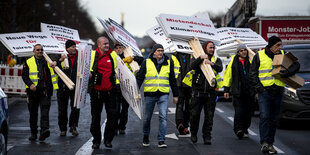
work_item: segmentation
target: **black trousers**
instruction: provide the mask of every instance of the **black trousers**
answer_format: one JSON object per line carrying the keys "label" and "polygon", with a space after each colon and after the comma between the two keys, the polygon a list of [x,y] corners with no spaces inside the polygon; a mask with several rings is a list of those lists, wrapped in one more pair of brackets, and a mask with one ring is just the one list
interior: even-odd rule
{"label": "black trousers", "polygon": [[73,90],[67,90],[63,91],[59,91],[57,92],[58,108],[58,124],[61,131],[67,131],[68,117],[68,103],[70,98],[70,103],[71,111],[69,119],[69,127],[77,127],[78,125],[79,117],[80,113],[80,109],[76,109],[78,108],[74,107],[75,91]]}
{"label": "black trousers", "polygon": [[120,130],[124,130],[126,129],[126,125],[128,121],[128,111],[129,105],[125,98],[123,96],[121,92],[120,86],[118,84],[117,87],[117,97],[119,97],[118,101],[119,107],[119,114],[118,129]]}
{"label": "black trousers", "polygon": [[51,104],[51,100],[50,97],[47,96],[42,93],[37,92],[31,95],[27,94],[28,98],[28,109],[30,114],[30,118],[29,118],[31,133],[33,134],[37,134],[38,130],[37,132],[38,124],[37,126],[38,118],[38,109],[40,106],[40,114],[41,112],[40,120],[40,124],[41,132],[43,132],[45,130],[49,129],[49,113]]}
{"label": "black trousers", "polygon": [[190,106],[191,92],[192,88],[188,87],[178,87],[179,96],[178,97],[178,102],[176,106],[176,114],[175,118],[176,124],[177,129],[180,124],[181,124],[186,128],[190,127],[189,126],[190,118]]}
{"label": "black trousers", "polygon": [[106,141],[110,142],[113,140],[115,133],[116,128],[117,130],[118,112],[119,108],[116,90],[116,88],[111,89],[113,90],[107,91],[100,91],[92,90],[91,95],[91,112],[92,118],[90,130],[93,136],[93,143],[98,143],[100,144],[102,139],[101,138],[102,134],[101,133],[101,128],[100,124],[101,120],[101,114],[103,106],[103,104],[105,104],[105,108],[107,115],[107,120],[104,133],[104,139],[105,143]]}
{"label": "black trousers", "polygon": [[252,110],[253,100],[254,98],[249,95],[243,95],[243,93],[240,97],[234,96],[233,97],[233,105],[235,110],[234,121],[234,131],[236,134],[238,130],[242,130],[244,133],[248,133],[247,129],[250,127],[251,121]]}
{"label": "black trousers", "polygon": [[195,91],[191,94],[193,94],[192,103],[191,101],[190,108],[190,126],[191,134],[196,135],[197,135],[199,127],[200,115],[203,107],[204,111],[204,121],[202,130],[203,136],[203,138],[211,138],[211,133],[213,125],[213,120],[216,103],[216,93],[215,91],[211,91],[206,93],[196,92]]}

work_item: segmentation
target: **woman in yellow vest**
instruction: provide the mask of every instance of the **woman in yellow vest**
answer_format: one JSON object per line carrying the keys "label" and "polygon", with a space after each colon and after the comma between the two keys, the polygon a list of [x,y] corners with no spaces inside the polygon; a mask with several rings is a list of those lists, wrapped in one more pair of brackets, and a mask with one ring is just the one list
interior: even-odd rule
{"label": "woman in yellow vest", "polygon": [[144,96],[145,104],[144,102],[143,123],[143,135],[144,133],[143,142],[143,146],[149,146],[149,137],[150,133],[151,125],[150,125],[153,112],[156,102],[158,107],[159,113],[159,127],[157,139],[158,139],[158,147],[163,148],[168,147],[165,143],[165,138],[167,126],[167,118],[169,95],[169,87],[171,87],[173,94],[173,103],[176,104],[178,99],[178,93],[175,76],[174,69],[174,65],[167,56],[163,54],[164,50],[163,46],[159,44],[155,44],[152,49],[152,52],[147,60],[142,63],[140,70],[137,72],[136,77],[139,88],[140,88],[144,80]]}
{"label": "woman in yellow vest", "polygon": [[[258,94],[258,99],[260,114],[260,120],[259,127],[260,133],[261,151],[264,153],[268,153],[273,154],[277,153],[273,146],[274,140],[277,124],[277,119],[279,115],[281,106],[283,93],[285,84],[272,76],[272,71],[273,67],[272,64],[274,55],[283,54],[285,53],[281,50],[282,46],[282,42],[281,39],[275,36],[271,36],[268,41],[268,45],[262,50],[257,53],[253,58],[252,64],[250,68],[250,81],[255,88]],[[299,71],[300,64],[297,62],[295,62],[286,70],[281,73],[281,77],[284,78],[292,75]]]}
{"label": "woman in yellow vest", "polygon": [[23,80],[26,85],[26,89],[28,100],[28,108],[30,115],[30,120],[31,135],[29,138],[30,141],[35,141],[37,138],[37,132],[38,110],[39,106],[41,115],[40,120],[40,130],[41,128],[39,140],[42,141],[46,139],[46,138],[50,136],[49,125],[49,112],[51,104],[51,97],[53,93],[53,89],[58,89],[58,84],[53,69],[56,65],[56,61],[49,65],[43,57],[43,48],[41,44],[36,44],[33,50],[34,56],[28,59],[27,59],[26,63],[23,68],[22,76]]}
{"label": "woman in yellow vest", "polygon": [[248,138],[248,129],[251,123],[252,107],[254,99],[254,91],[250,88],[249,77],[248,75],[251,63],[248,56],[248,52],[245,44],[238,44],[237,50],[237,54],[231,57],[231,60],[228,65],[225,71],[223,83],[224,85],[224,96],[227,100],[231,94],[233,97],[233,105],[235,110],[234,121],[234,131],[238,138],[240,139],[244,138]]}

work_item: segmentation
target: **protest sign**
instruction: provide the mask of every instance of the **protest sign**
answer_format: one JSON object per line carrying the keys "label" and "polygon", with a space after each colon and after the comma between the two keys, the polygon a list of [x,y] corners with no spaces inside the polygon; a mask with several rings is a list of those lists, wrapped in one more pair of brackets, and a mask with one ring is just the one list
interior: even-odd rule
{"label": "protest sign", "polygon": [[100,22],[104,28],[104,29],[108,35],[111,40],[115,43],[116,41],[109,27],[106,22],[98,17],[97,18]]}
{"label": "protest sign", "polygon": [[80,43],[80,39],[78,31],[74,29],[68,28],[63,26],[55,25],[51,24],[41,23],[41,31],[47,34],[49,34],[57,39],[60,43],[64,45],[67,40],[72,40],[76,42],[76,44]]}
{"label": "protest sign", "polygon": [[88,87],[89,75],[90,71],[91,55],[91,46],[88,45],[84,43],[82,43],[79,45],[78,54],[77,73],[76,81],[75,98],[74,102],[74,106],[78,108],[82,108],[85,104],[86,102],[86,98]]}
{"label": "protest sign", "polygon": [[124,97],[134,111],[141,120],[142,116],[142,101],[138,86],[136,82],[135,76],[133,74],[128,68],[119,56],[117,58],[117,67],[116,71],[117,77],[118,78],[120,82],[120,86],[123,97]]}
{"label": "protest sign", "polygon": [[42,45],[45,52],[49,54],[64,54],[68,53],[64,50],[64,48],[59,45],[57,40],[53,38],[48,34],[40,32],[24,32],[22,33],[14,33],[0,34],[0,39],[1,41],[11,53],[20,57],[25,57],[32,56],[33,54],[33,46],[37,44],[41,44]]}
{"label": "protest sign", "polygon": [[169,48],[173,46],[173,44],[171,40],[171,39],[167,38],[162,29],[159,25],[157,25],[153,27],[146,31],[146,33],[150,36],[152,40],[156,42],[157,44],[161,44],[164,48],[165,52],[168,50],[169,52]]}
{"label": "protest sign", "polygon": [[220,40],[218,36],[217,32],[211,20],[200,18],[185,16],[166,14],[161,14],[156,18],[159,24],[163,29],[163,30],[167,37],[173,40],[181,40],[188,41],[192,39],[194,38],[192,37],[198,37],[199,40],[204,41],[212,41],[216,44],[220,45]]}

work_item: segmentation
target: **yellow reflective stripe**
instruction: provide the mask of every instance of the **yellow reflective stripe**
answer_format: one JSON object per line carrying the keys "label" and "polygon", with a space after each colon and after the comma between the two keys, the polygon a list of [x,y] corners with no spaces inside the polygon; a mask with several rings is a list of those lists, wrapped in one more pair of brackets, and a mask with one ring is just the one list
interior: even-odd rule
{"label": "yellow reflective stripe", "polygon": [[174,69],[178,69],[177,70],[181,68],[179,67],[174,67]]}
{"label": "yellow reflective stripe", "polygon": [[158,87],[156,86],[163,87],[168,87],[171,85],[167,84],[144,84],[144,87]]}
{"label": "yellow reflective stripe", "polygon": [[31,79],[32,82],[38,82],[38,79]]}
{"label": "yellow reflective stripe", "polygon": [[263,73],[267,73],[272,72],[272,69],[267,69],[265,70],[259,70],[259,74]]}
{"label": "yellow reflective stripe", "polygon": [[260,81],[269,80],[273,80],[275,78],[271,76],[272,77],[261,77],[260,78],[259,77]]}
{"label": "yellow reflective stripe", "polygon": [[53,75],[50,76],[53,78],[55,78],[56,77],[54,73]]}
{"label": "yellow reflective stripe", "polygon": [[30,72],[29,75],[37,75],[39,73],[37,72]]}
{"label": "yellow reflective stripe", "polygon": [[219,82],[224,81],[222,80],[224,79],[220,78],[215,81]]}
{"label": "yellow reflective stripe", "polygon": [[152,80],[156,79],[169,80],[169,77],[145,77],[145,80]]}

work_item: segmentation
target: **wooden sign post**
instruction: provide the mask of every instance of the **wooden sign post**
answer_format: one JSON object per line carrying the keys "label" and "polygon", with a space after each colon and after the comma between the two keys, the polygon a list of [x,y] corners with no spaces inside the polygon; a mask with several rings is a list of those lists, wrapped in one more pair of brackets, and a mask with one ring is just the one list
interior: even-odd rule
{"label": "wooden sign post", "polygon": [[[204,74],[206,78],[210,85],[210,86],[214,87],[215,86],[216,78],[214,73],[210,65],[211,64],[206,64],[203,62],[200,66],[200,67]],[[200,55],[201,55],[205,54],[203,49],[198,38],[196,37],[193,38],[195,39],[190,40],[189,43],[193,51],[193,54],[192,54],[196,59],[200,57]]]}
{"label": "wooden sign post", "polygon": [[[54,70],[64,82],[70,90],[74,90],[73,89],[75,85],[71,80],[71,79],[68,78],[57,65],[54,69]],[[52,62],[52,61],[48,55],[44,52],[43,51],[43,55],[46,61],[51,64]]]}
{"label": "wooden sign post", "polygon": [[[135,73],[139,71],[140,68],[138,63],[135,61],[131,61],[133,62],[129,63],[130,67],[131,67],[133,72]],[[131,46],[130,48],[129,46],[125,48],[124,52],[124,56],[127,57],[134,57],[133,50],[132,52]]]}

